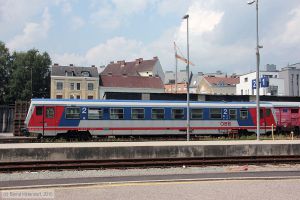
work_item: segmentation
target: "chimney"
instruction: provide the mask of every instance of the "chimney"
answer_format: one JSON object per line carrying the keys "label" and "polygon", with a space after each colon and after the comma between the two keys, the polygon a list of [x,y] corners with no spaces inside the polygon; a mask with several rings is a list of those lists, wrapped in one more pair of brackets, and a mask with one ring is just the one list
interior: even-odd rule
{"label": "chimney", "polygon": [[137,60],[136,58],[135,64],[138,65],[143,62],[143,58],[138,58]]}
{"label": "chimney", "polygon": [[70,64],[71,67],[73,67],[73,64]]}
{"label": "chimney", "polygon": [[125,66],[125,60],[122,60],[120,63],[122,68],[123,67]]}
{"label": "chimney", "polygon": [[59,64],[58,63],[54,63],[53,67],[54,66],[59,66]]}
{"label": "chimney", "polygon": [[152,58],[155,60],[158,60],[158,57],[156,56]]}
{"label": "chimney", "polygon": [[91,67],[95,67],[95,65],[91,65]]}
{"label": "chimney", "polygon": [[110,61],[110,64],[114,64],[114,61]]}

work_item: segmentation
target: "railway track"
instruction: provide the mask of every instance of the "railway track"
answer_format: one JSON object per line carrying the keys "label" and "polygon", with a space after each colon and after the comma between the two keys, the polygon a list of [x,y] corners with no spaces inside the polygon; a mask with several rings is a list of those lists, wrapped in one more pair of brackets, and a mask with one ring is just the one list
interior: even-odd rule
{"label": "railway track", "polygon": [[187,166],[195,166],[218,165],[243,164],[278,164],[282,163],[289,164],[293,164],[300,163],[300,156],[271,156],[249,157],[215,157],[205,158],[201,157],[187,158],[170,158],[148,159],[140,159],[106,160],[70,160],[48,161],[10,162],[0,162],[0,172],[24,171],[31,170],[35,171],[40,170],[49,170],[72,169],[95,169],[118,168],[129,168],[150,167]]}

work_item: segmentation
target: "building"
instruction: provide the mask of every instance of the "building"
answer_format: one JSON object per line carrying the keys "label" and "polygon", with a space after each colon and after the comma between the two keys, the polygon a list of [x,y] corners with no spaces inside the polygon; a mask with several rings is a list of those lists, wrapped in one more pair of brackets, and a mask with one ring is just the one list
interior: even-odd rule
{"label": "building", "polygon": [[208,76],[204,76],[200,81],[197,89],[197,93],[200,94],[210,94],[227,95],[231,95],[235,94],[236,90],[236,86],[239,82],[239,78],[237,77],[222,77]]}
{"label": "building", "polygon": [[137,76],[115,75],[102,75],[101,73],[100,78],[100,99],[105,99],[105,93],[108,92],[118,92],[139,93],[164,93],[164,85],[160,77],[156,76],[145,77],[141,76]]}
{"label": "building", "polygon": [[[168,93],[185,93],[187,92],[186,81],[187,75],[186,70],[180,70],[177,74],[177,87],[176,89],[175,76],[176,76],[174,72],[172,71],[166,71],[165,75],[165,79],[164,83],[165,87],[165,92]],[[191,71],[191,77],[190,88],[190,93],[196,93],[196,89],[201,79],[203,74],[202,72],[198,72],[198,74],[193,74]]]}
{"label": "building", "polygon": [[300,96],[299,78],[300,74],[300,63],[296,63],[296,64],[289,65],[286,67],[282,68],[282,69],[279,73],[279,77],[284,80],[285,90],[285,95],[290,96]]}
{"label": "building", "polygon": [[[285,90],[284,78],[280,78],[279,73],[276,69],[276,65],[267,65],[266,67],[267,71],[260,71],[260,78],[264,77],[268,77],[269,79],[269,87],[260,87],[260,95],[264,95],[281,96],[286,95]],[[252,87],[252,80],[256,80],[256,72],[251,72],[240,76],[240,82],[236,87],[236,94],[239,95],[256,95],[256,91],[257,90]]]}
{"label": "building", "polygon": [[136,76],[149,77],[153,77],[158,76],[162,80],[164,80],[164,73],[162,69],[162,67],[159,61],[158,57],[153,57],[153,59],[147,60],[142,59],[144,58],[139,58],[134,61],[126,62],[124,60],[115,62],[111,61],[101,73],[101,75],[105,75],[124,76]]}
{"label": "building", "polygon": [[165,76],[160,63],[158,57],[153,57],[153,59],[147,60],[142,59],[144,58],[139,58],[134,61],[125,62],[124,60],[122,61],[112,62],[106,66],[106,67],[100,74],[100,85],[99,89],[100,99],[105,98],[105,92],[137,92],[144,93],[142,92],[157,93],[164,93],[164,88],[163,81]]}
{"label": "building", "polygon": [[72,64],[69,66],[61,66],[57,64],[53,64],[51,71],[51,98],[60,99],[98,99],[99,85],[99,77],[97,69],[95,66],[89,67],[77,67]]}

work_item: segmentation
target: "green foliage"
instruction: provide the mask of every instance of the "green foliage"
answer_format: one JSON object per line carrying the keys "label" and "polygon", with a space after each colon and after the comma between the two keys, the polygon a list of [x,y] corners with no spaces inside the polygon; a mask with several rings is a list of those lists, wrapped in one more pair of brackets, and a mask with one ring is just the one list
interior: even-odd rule
{"label": "green foliage", "polygon": [[[41,54],[36,49],[32,49],[26,52],[14,52],[10,57],[8,49],[8,56],[6,56],[6,62],[8,63],[6,69],[8,69],[4,74],[8,77],[4,87],[3,99],[1,103],[13,103],[17,100],[28,101],[32,98],[49,98],[50,88],[50,70],[51,60],[49,55],[45,52]],[[4,43],[0,43],[0,63],[0,69],[2,69],[2,52],[4,48],[1,45]],[[2,87],[2,81],[1,83],[0,92]]]}
{"label": "green foliage", "polygon": [[8,82],[10,77],[11,71],[11,57],[8,49],[3,42],[0,41],[0,104],[3,104],[5,101],[5,96],[8,92]]}

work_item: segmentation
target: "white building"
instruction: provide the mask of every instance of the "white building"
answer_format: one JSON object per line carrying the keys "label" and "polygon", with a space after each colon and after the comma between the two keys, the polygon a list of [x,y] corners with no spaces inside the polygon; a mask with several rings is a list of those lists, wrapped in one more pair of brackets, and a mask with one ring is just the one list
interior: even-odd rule
{"label": "white building", "polygon": [[289,65],[286,67],[282,68],[282,69],[279,73],[279,77],[285,80],[285,91],[286,95],[291,96],[300,96],[300,63],[296,63],[296,64]]}
{"label": "white building", "polygon": [[[284,87],[284,80],[283,78],[279,78],[279,72],[277,71],[260,71],[260,78],[265,77],[265,76],[269,77],[269,87],[264,88],[260,87],[260,95],[282,96],[286,95]],[[240,83],[236,85],[236,94],[239,95],[256,95],[256,89],[252,89],[252,80],[256,80],[256,72],[252,72],[240,76]]]}

